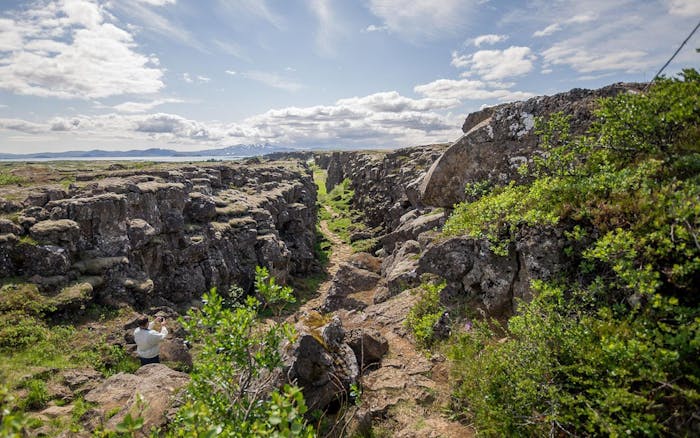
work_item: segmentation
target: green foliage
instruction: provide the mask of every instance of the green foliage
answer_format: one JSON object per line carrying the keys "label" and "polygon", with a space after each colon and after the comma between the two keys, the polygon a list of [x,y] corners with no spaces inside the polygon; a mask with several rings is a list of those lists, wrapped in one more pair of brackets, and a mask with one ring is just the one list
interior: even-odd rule
{"label": "green foliage", "polygon": [[19,407],[23,410],[29,409],[32,410],[38,410],[45,407],[49,400],[48,390],[45,382],[37,379],[32,379],[22,384],[27,391],[26,396],[21,401]]}
{"label": "green foliage", "polygon": [[[674,313],[667,301],[662,309],[645,309],[645,315],[632,313],[621,316],[604,307],[593,313],[582,311],[580,304],[565,298],[563,288],[537,283],[538,295],[532,303],[521,305],[522,313],[508,321],[508,337],[497,342],[494,334],[484,322],[471,331],[463,334],[453,343],[450,354],[459,383],[455,392],[456,408],[471,417],[484,435],[527,435],[538,436],[561,433],[576,435],[664,435],[673,427],[681,427],[700,406],[700,394],[697,390],[697,358],[700,353],[700,322],[685,312]],[[653,320],[676,313],[667,323],[649,324]]]}
{"label": "green foliage", "polygon": [[[313,436],[313,431],[302,418],[307,409],[299,388],[286,386],[281,392],[273,387],[275,372],[282,364],[280,349],[283,341],[292,341],[295,335],[292,327],[287,324],[279,324],[272,321],[263,322],[257,317],[263,306],[257,298],[250,296],[242,303],[230,308],[224,307],[221,296],[213,289],[203,297],[205,304],[200,311],[190,311],[188,319],[181,322],[190,335],[189,339],[201,347],[201,351],[196,360],[187,393],[187,401],[179,412],[171,433],[172,436],[212,436],[216,435],[237,437],[258,436]],[[264,289],[275,284],[264,269],[258,269],[256,277],[256,285],[261,295],[271,294]],[[281,289],[271,295],[282,296]]]}
{"label": "green foliage", "polygon": [[437,340],[434,335],[433,328],[440,318],[446,309],[440,302],[440,291],[445,287],[445,283],[436,284],[434,283],[423,283],[418,290],[419,298],[409,312],[404,323],[407,328],[412,332],[415,339],[419,345],[425,348],[430,348]]}
{"label": "green foliage", "polygon": [[277,284],[275,278],[270,275],[268,269],[264,267],[256,266],[255,289],[258,298],[262,304],[261,311],[269,309],[274,311],[276,315],[279,315],[283,308],[288,304],[296,302],[292,288],[288,286],[284,286]]}
{"label": "green foliage", "polygon": [[102,373],[106,377],[122,372],[129,373],[134,373],[140,366],[139,361],[128,354],[122,346],[109,344],[103,341],[101,341],[92,346],[88,349],[84,351],[82,357],[86,359],[94,368]]}
{"label": "green foliage", "polygon": [[13,311],[0,314],[0,351],[6,351],[9,349],[17,349],[36,344],[36,343],[45,339],[47,335],[45,325],[35,317],[27,314],[21,311]]}
{"label": "green foliage", "polygon": [[367,239],[363,239],[355,241],[350,244],[355,252],[373,252],[374,249],[376,249],[379,243],[379,238],[369,238]]}
{"label": "green foliage", "polygon": [[36,284],[16,281],[6,283],[0,287],[0,312],[4,312],[19,311],[31,315],[40,316],[45,313],[55,310],[47,298],[41,295]]}
{"label": "green foliage", "polygon": [[350,235],[354,232],[364,230],[365,226],[361,220],[361,213],[352,208],[352,200],[354,196],[354,191],[351,187],[351,181],[347,178],[332,189],[326,196],[318,196],[321,203],[320,214],[320,218],[327,221],[329,230],[338,235],[345,243],[350,243]]}
{"label": "green foliage", "polygon": [[4,172],[0,172],[0,186],[13,185],[26,183],[27,181],[25,178],[8,173]]}
{"label": "green foliage", "polygon": [[4,384],[0,386],[0,435],[4,438],[19,438],[25,436],[29,425],[29,419],[23,411],[19,409],[15,398]]}
{"label": "green foliage", "polygon": [[498,436],[527,435],[687,435],[693,426],[693,412],[700,410],[700,295],[700,127],[700,74],[687,69],[679,79],[661,79],[645,94],[626,94],[602,100],[595,114],[597,122],[585,136],[570,136],[567,119],[559,114],[537,123],[544,153],[521,169],[528,182],[497,187],[470,202],[457,205],[445,228],[447,235],[465,234],[489,240],[495,253],[506,254],[523,227],[563,227],[569,243],[566,253],[577,270],[556,283],[534,282],[535,300],[519,307],[520,314],[510,319],[502,339],[484,323],[456,338],[450,354],[455,374],[455,409],[473,420],[482,434]]}

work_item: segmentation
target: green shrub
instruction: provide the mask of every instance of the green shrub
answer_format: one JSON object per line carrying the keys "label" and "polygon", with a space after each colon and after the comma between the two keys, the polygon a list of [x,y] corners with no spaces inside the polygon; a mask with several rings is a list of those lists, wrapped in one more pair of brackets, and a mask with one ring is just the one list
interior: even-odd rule
{"label": "green shrub", "polygon": [[45,339],[47,335],[47,330],[44,324],[40,320],[21,311],[14,311],[6,313],[0,313],[0,350],[15,349],[23,348],[37,343]]}
{"label": "green shrub", "polygon": [[445,283],[436,284],[434,283],[424,283],[416,290],[420,295],[418,300],[410,310],[407,316],[404,324],[412,333],[415,339],[419,345],[425,348],[430,348],[437,340],[434,335],[433,327],[438,321],[446,309],[440,302],[440,291],[445,287]]}
{"label": "green shrub", "polygon": [[19,408],[16,400],[10,391],[8,387],[3,384],[0,387],[0,436],[5,437],[19,437],[26,436],[28,431],[29,420],[26,414]]}
{"label": "green shrub", "polygon": [[76,354],[77,361],[86,363],[102,373],[106,377],[122,372],[129,373],[134,373],[140,366],[139,361],[135,358],[128,354],[122,346],[109,344],[102,339]]}
{"label": "green shrub", "polygon": [[45,382],[37,379],[32,379],[22,385],[27,391],[26,396],[21,400],[20,405],[21,409],[39,410],[45,407],[49,400],[48,390]]}
{"label": "green shrub", "polygon": [[496,253],[505,254],[523,227],[558,225],[570,241],[566,253],[575,269],[556,282],[533,282],[534,301],[520,304],[519,314],[510,319],[502,336],[483,323],[456,338],[450,350],[455,380],[454,409],[472,420],[482,434],[493,436],[596,435],[692,435],[700,400],[700,249],[700,73],[686,69],[680,79],[662,79],[643,94],[626,94],[601,100],[595,114],[597,122],[585,136],[570,136],[566,118],[560,115],[536,122],[545,153],[520,170],[529,176],[527,182],[477,191],[472,201],[457,205],[445,228],[447,234],[464,234],[488,240]]}
{"label": "green shrub", "polygon": [[10,282],[3,284],[0,288],[0,312],[19,311],[29,314],[38,315],[55,310],[46,297],[40,294],[37,285],[32,283],[18,282]]}
{"label": "green shrub", "polygon": [[[285,386],[281,391],[273,387],[270,377],[282,364],[280,349],[283,340],[291,341],[294,335],[291,325],[259,321],[258,314],[263,308],[258,298],[250,296],[244,302],[230,308],[224,307],[222,297],[213,289],[203,297],[205,304],[201,310],[190,311],[189,319],[180,321],[189,333],[189,340],[201,347],[191,375],[192,379],[187,391],[186,403],[180,410],[170,432],[170,436],[212,436],[216,435],[241,437],[254,436],[314,436],[313,430],[306,423],[303,416],[307,409],[299,388]],[[261,268],[256,273],[257,292],[262,296],[279,296],[284,302],[279,290],[265,290],[276,284]]]}

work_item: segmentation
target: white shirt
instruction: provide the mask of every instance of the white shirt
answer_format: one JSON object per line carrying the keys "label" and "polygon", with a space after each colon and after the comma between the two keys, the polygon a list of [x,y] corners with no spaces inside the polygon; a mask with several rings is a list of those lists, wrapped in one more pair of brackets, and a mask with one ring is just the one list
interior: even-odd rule
{"label": "white shirt", "polygon": [[167,327],[161,326],[160,333],[152,329],[156,321],[151,321],[148,326],[148,329],[136,328],[134,332],[134,338],[137,345],[137,355],[145,359],[153,358],[159,355],[160,344],[165,338],[168,333]]}

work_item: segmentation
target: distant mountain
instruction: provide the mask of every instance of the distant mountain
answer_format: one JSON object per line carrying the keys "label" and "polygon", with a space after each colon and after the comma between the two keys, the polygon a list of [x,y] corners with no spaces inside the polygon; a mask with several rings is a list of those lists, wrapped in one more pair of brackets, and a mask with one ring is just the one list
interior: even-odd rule
{"label": "distant mountain", "polygon": [[266,144],[240,144],[222,148],[193,151],[177,151],[168,149],[154,148],[142,150],[114,151],[101,150],[54,152],[42,152],[26,154],[16,154],[0,153],[0,160],[5,160],[14,159],[18,160],[27,159],[59,159],[82,158],[135,158],[142,157],[149,158],[184,157],[204,157],[208,156],[217,157],[246,157],[264,155],[272,153],[285,152],[293,152],[298,150],[289,147]]}

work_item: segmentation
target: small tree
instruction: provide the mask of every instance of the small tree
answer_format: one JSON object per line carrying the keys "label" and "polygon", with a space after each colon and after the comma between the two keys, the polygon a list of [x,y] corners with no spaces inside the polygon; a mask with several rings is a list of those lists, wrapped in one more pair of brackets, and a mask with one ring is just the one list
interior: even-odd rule
{"label": "small tree", "polygon": [[[264,307],[257,297],[248,296],[243,303],[227,309],[215,288],[203,297],[205,304],[201,310],[189,312],[190,320],[182,320],[183,325],[190,334],[189,338],[200,345],[202,349],[194,366],[185,404],[179,412],[171,436],[229,436],[236,437],[259,436],[314,436],[314,430],[306,424],[303,415],[307,409],[299,388],[287,385],[281,391],[275,388],[279,374],[275,372],[282,366],[280,348],[283,342],[293,340],[295,333],[291,325],[259,320],[258,315]],[[258,268],[256,272],[256,289],[259,295],[277,304],[292,301],[280,295],[275,283],[266,270]]]}

